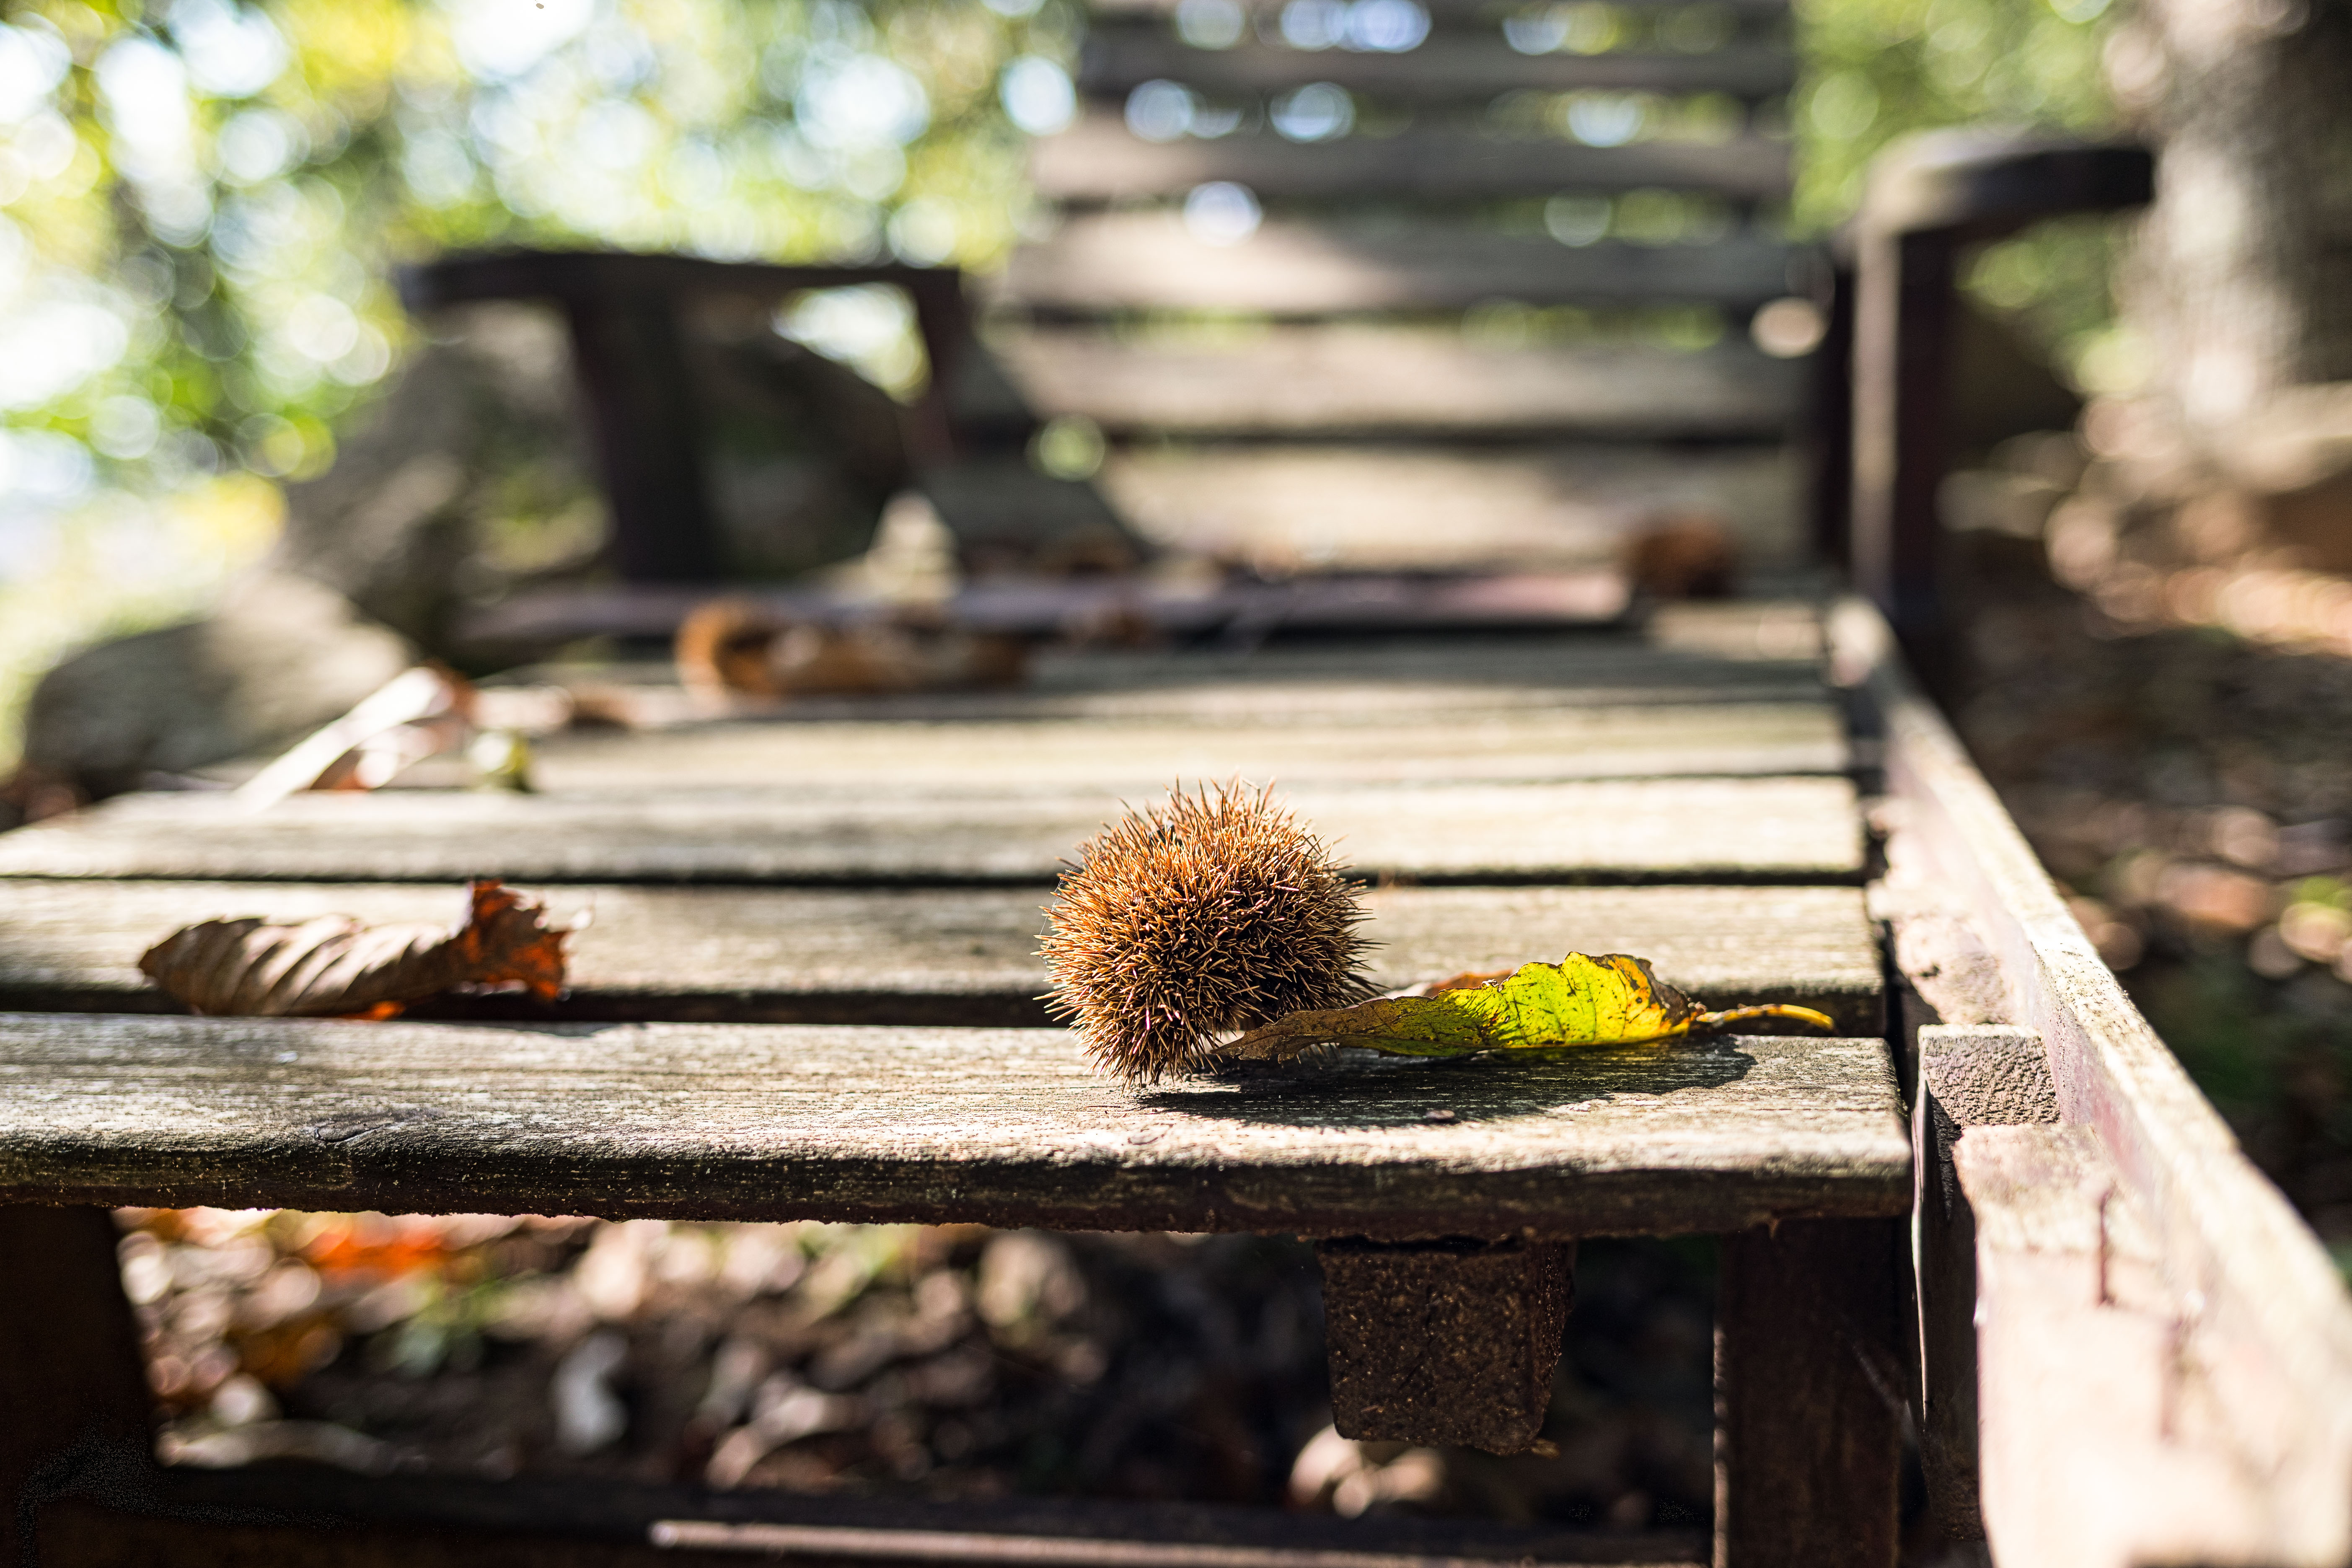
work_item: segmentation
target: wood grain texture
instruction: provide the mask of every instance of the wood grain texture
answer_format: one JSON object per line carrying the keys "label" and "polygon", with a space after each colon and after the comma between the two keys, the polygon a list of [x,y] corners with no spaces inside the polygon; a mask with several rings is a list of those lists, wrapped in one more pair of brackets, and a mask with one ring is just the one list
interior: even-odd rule
{"label": "wood grain texture", "polygon": [[1270,94],[1310,81],[1328,81],[1374,100],[1411,104],[1485,103],[1515,89],[1553,92],[1590,89],[1675,93],[1720,92],[1748,100],[1788,91],[1795,83],[1795,56],[1785,47],[1738,44],[1704,53],[1525,54],[1510,48],[1498,31],[1433,33],[1420,47],[1406,52],[1307,51],[1251,40],[1220,51],[1192,47],[1160,26],[1109,23],[1088,30],[1077,78],[1082,91],[1121,98],[1146,80],[1172,79],[1213,96]]}
{"label": "wood grain texture", "polygon": [[[551,1007],[523,997],[449,998],[425,1016],[1017,1026],[1045,1026],[1047,977],[1036,952],[1048,896],[1041,889],[681,889],[606,885],[541,889],[560,921],[587,910],[593,922],[570,939],[569,994]],[[1385,989],[1579,951],[1628,951],[1651,958],[1665,981],[1717,1005],[1786,1000],[1828,1011],[1849,1034],[1875,1033],[1882,1014],[1877,952],[1858,890],[1848,889],[1394,889],[1369,891],[1370,972]],[[135,968],[141,951],[184,922],[259,913],[284,920],[348,912],[373,923],[454,919],[461,891],[417,884],[178,883],[23,880],[0,885],[0,1007],[25,1010],[177,1011]]]}
{"label": "wood grain texture", "polygon": [[[2310,1563],[2340,1562],[2281,1544],[2280,1538],[2320,1523],[2279,1516],[2278,1470],[2250,1472],[2212,1406],[2235,1367],[2210,1363],[2193,1326],[2199,1309],[2168,1282],[2158,1235],[2089,1126],[1975,1128],[1965,1131],[1954,1152],[1959,1180],[1975,1219],[1982,1514],[1988,1543],[2003,1568],[2120,1568],[2154,1562]],[[2272,1542],[2258,1557],[2246,1549],[2255,1542]],[[2292,1409],[2273,1412],[2288,1426]]]}
{"label": "wood grain texture", "polygon": [[1115,116],[1085,116],[1069,131],[1036,141],[1031,151],[1032,183],[1046,199],[1072,202],[1112,202],[1182,194],[1201,183],[1223,180],[1244,184],[1263,197],[1361,198],[1458,203],[1575,190],[1614,191],[1652,187],[1678,187],[1765,200],[1785,195],[1790,184],[1788,145],[1757,137],[1720,144],[1654,142],[1601,149],[1555,140],[1503,140],[1468,132],[1412,132],[1388,138],[1352,136],[1320,144],[1298,144],[1263,132],[1157,144],[1134,137]]}
{"label": "wood grain texture", "polygon": [[[1085,416],[1113,433],[1342,435],[1580,435],[1622,437],[1752,439],[1785,436],[1803,405],[1804,367],[1734,341],[1702,350],[1608,344],[1488,348],[1467,342],[1458,331],[1339,324],[1273,326],[1220,340],[1201,337],[1122,338],[1076,327],[1003,329],[989,342],[1022,396],[1020,417]],[[975,420],[992,416],[976,393],[961,405]]]}
{"label": "wood grain texture", "polygon": [[582,730],[550,737],[535,749],[533,784],[551,794],[667,790],[687,779],[697,788],[793,785],[815,791],[859,789],[1091,792],[1132,798],[1164,791],[1171,780],[1232,777],[1281,781],[1286,789],[1349,783],[1547,782],[1577,778],[1843,773],[1847,759],[1841,719],[1825,700],[1809,702],[1720,704],[1368,715],[1354,724],[1295,718],[1272,723],[1157,724],[1145,721],[836,722],[707,724],[668,731],[656,742],[623,731]]}
{"label": "wood grain texture", "polygon": [[[1101,1229],[1245,1230],[1390,1239],[1732,1230],[1795,1215],[1897,1214],[1909,1202],[1909,1154],[1883,1040],[1755,1037],[1431,1063],[1360,1058],[1130,1092],[1097,1076],[1064,1031],[668,1025],[498,1026],[16,1014],[0,1016],[0,1195],[11,1201],[940,1223]],[[1433,1105],[1454,1111],[1451,1124],[1424,1120]]]}
{"label": "wood grain texture", "polygon": [[2056,1106],[2042,1043],[2035,1032],[2003,1025],[1927,1026],[1916,1030],[1919,1083],[1914,1105],[1916,1290],[1920,1368],[1919,1446],[1930,1510],[1939,1533],[1952,1542],[1981,1541],[1976,1246],[1975,1222],[1953,1166],[1955,1146],[1968,1127],[2056,1122]]}
{"label": "wood grain texture", "polygon": [[[1067,854],[1121,810],[1118,795],[677,788],[655,796],[634,792],[524,795],[417,791],[295,796],[257,816],[220,794],[131,795],[0,837],[0,876],[436,881],[490,876],[511,881],[1051,883]],[[1284,791],[1282,797],[1364,873],[1455,881],[1847,882],[1860,877],[1863,848],[1852,784],[1842,778],[1679,780]]]}
{"label": "wood grain texture", "polygon": [[1899,1365],[1894,1352],[1897,1231],[1887,1223],[1815,1221],[1726,1237],[1723,1247],[1717,1346],[1717,1447],[1714,1566],[1719,1568],[1893,1568],[1897,1557],[1901,1451]]}
{"label": "wood grain texture", "polygon": [[[802,699],[777,711],[777,720],[909,721],[1082,719],[1245,724],[1365,721],[1369,717],[1635,703],[1821,700],[1826,692],[1819,613],[1809,600],[1788,598],[1759,601],[1695,601],[1658,605],[1639,623],[1556,635],[1335,637],[1234,647],[1039,649],[1024,687],[1000,691]],[[540,666],[511,678],[660,689],[673,706],[684,707],[669,660]],[[666,637],[708,593],[698,586],[647,586],[630,593],[649,605],[641,620],[610,622],[615,635]]]}
{"label": "wood grain texture", "polygon": [[[2256,1489],[2255,1507],[2237,1516],[2243,1531],[2211,1560],[2340,1564],[2352,1550],[2352,1301],[2327,1255],[2275,1187],[2264,1180],[2100,960],[2018,830],[1943,721],[1910,688],[1895,659],[1883,619],[1856,601],[1835,616],[1836,661],[1886,737],[1886,778],[1901,820],[1887,849],[1895,868],[1936,879],[1963,904],[1997,954],[2015,1020],[2043,1037],[2063,1122],[2095,1132],[2101,1154],[2153,1227],[2162,1274],[2185,1309],[2166,1360],[2141,1369],[2153,1383],[2134,1396],[2157,1399],[2185,1438],[2221,1447]],[[2038,1309],[2028,1307],[2013,1330],[2031,1335]],[[2107,1499],[2084,1499],[2085,1510],[2129,1509]],[[2134,1528],[2121,1513],[2102,1528]]]}
{"label": "wood grain texture", "polygon": [[1414,310],[1460,310],[1496,298],[1537,304],[1680,300],[1755,304],[1789,292],[1792,250],[1783,243],[1739,235],[1705,245],[1643,246],[1609,240],[1573,249],[1545,236],[1508,235],[1435,219],[1402,227],[1270,219],[1242,243],[1216,247],[1196,239],[1176,211],[1108,212],[1070,217],[1046,240],[1016,249],[994,289],[1000,298],[1065,310],[1162,309],[1224,310],[1300,316]]}
{"label": "wood grain texture", "polygon": [[1634,535],[1664,517],[1699,515],[1725,527],[1747,572],[1789,566],[1803,557],[1800,467],[1785,446],[1737,444],[1695,448],[1626,443],[1544,442],[1482,448],[1394,442],[1353,444],[1152,441],[1115,449],[1097,481],[1139,532],[1161,547],[1255,563],[1269,570],[1434,571],[1570,569],[1619,564]]}

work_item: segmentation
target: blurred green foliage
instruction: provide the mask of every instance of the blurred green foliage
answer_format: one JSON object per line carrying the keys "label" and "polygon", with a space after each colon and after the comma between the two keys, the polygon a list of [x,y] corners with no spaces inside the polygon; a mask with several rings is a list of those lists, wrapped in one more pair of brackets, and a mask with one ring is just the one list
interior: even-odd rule
{"label": "blurred green foliage", "polygon": [[673,248],[724,258],[994,263],[1023,219],[1022,136],[999,102],[1005,83],[1028,120],[1051,121],[1074,27],[1069,0],[23,0],[0,11],[0,713],[13,713],[32,674],[74,640],[184,612],[269,542],[279,512],[271,479],[316,474],[332,459],[334,426],[385,376],[409,331],[388,280],[393,264],[453,248],[510,243]]}
{"label": "blurred green foliage", "polygon": [[[31,676],[75,641],[185,612],[268,545],[279,515],[274,479],[314,474],[332,460],[335,429],[396,362],[409,331],[387,281],[392,264],[458,247],[584,243],[783,260],[906,258],[986,268],[1004,255],[1026,220],[1023,136],[1067,116],[1078,0],[0,0],[0,761]],[[2097,132],[2111,119],[2097,71],[2108,0],[1799,0],[1806,78],[1788,114],[1802,156],[1797,225],[1818,232],[1851,210],[1867,159],[1893,137],[1927,127],[1995,120]],[[2071,366],[2097,368],[2112,225],[2063,226],[1989,251],[1969,280],[1979,297],[2023,321]],[[1706,36],[1635,40],[1643,47],[1706,47]],[[1567,45],[1633,47],[1613,34]]]}
{"label": "blurred green foliage", "polygon": [[[1870,160],[1890,142],[1917,132],[1966,124],[2043,129],[2095,138],[2122,133],[2100,64],[2116,17],[2110,0],[1796,0],[1805,77],[1790,115],[1801,156],[1794,218],[1802,232],[1824,232],[1855,210]],[[2109,277],[2128,218],[2096,216],[2051,222],[2016,238],[1982,248],[1963,279],[1975,300],[2014,324],[2084,391],[2112,390],[2130,378],[2125,348],[2116,333]]]}

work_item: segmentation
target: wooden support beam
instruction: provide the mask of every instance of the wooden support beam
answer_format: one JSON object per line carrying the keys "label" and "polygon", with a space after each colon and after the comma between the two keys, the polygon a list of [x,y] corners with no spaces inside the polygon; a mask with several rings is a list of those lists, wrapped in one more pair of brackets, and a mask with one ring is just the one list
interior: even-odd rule
{"label": "wooden support beam", "polygon": [[1717,1340],[1716,1568],[1891,1568],[1896,1557],[1901,1396],[1894,1348],[1896,1238],[1889,1222],[1813,1222],[1743,1232],[1724,1238]]}
{"label": "wooden support beam", "polygon": [[168,1468],[156,1473],[154,1491],[134,1510],[111,1510],[77,1500],[51,1507],[41,1521],[44,1568],[647,1568],[794,1562],[844,1568],[1545,1568],[1570,1564],[1688,1568],[1704,1548],[1687,1532],[1594,1531],[1591,1526],[1396,1516],[1344,1519],[1265,1509],[1041,1498],[926,1501],[911,1498],[688,1488],[569,1477],[489,1481],[450,1476],[358,1476],[313,1468]]}
{"label": "wooden support beam", "polygon": [[[0,838],[0,875],[320,880],[541,881],[1052,886],[1069,851],[1118,816],[1118,787],[1039,790],[898,789],[863,780],[836,787],[677,788],[657,795],[576,790],[520,795],[419,790],[296,795],[258,816],[217,791],[129,795]],[[1283,802],[1349,851],[1357,875],[1454,882],[1835,883],[1860,881],[1864,854],[1851,783],[1833,777],[1653,779],[1286,789]],[[1233,777],[1238,759],[1207,749],[1187,780]]]}
{"label": "wooden support beam", "polygon": [[1549,1409],[1566,1318],[1572,1301],[1574,1243],[1452,1241],[1391,1246],[1360,1239],[1320,1242],[1316,1250],[1322,1268],[1335,1425],[1343,1437],[1471,1446],[1499,1454],[1524,1453],[1535,1444]]}
{"label": "wooden support beam", "polygon": [[1919,1029],[1920,1089],[1914,1103],[1915,1198],[1912,1240],[1920,1360],[1919,1442],[1930,1510],[1937,1531],[1949,1542],[1980,1541],[1978,1376],[1975,1317],[1977,1301],[1975,1220],[1953,1165],[1954,1148],[1966,1128],[2056,1122],[2055,1097],[2041,1037],[2032,1030],[2006,1026],[1934,1026]]}
{"label": "wooden support beam", "polygon": [[0,1207],[0,1258],[6,1258],[7,1284],[0,1291],[0,1563],[32,1563],[31,1537],[43,1502],[72,1494],[125,1501],[143,1491],[152,1468],[152,1404],[142,1363],[137,1329],[118,1273],[115,1226],[104,1208],[20,1205]]}

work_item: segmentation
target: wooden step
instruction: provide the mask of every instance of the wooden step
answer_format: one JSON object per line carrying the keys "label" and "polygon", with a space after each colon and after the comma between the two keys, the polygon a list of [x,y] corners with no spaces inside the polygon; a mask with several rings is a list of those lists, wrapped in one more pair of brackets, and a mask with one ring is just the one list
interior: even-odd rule
{"label": "wooden step", "polygon": [[1790,292],[1791,247],[1740,234],[1704,245],[1643,246],[1612,241],[1570,248],[1544,235],[1507,235],[1439,220],[1408,227],[1269,221],[1240,245],[1213,246],[1195,239],[1175,212],[1103,213],[1069,219],[1047,241],[1016,250],[997,289],[1003,298],[1063,311],[1161,309],[1248,311],[1286,316],[1462,309],[1497,299],[1536,305],[1697,300],[1748,307]]}
{"label": "wooden step", "polygon": [[[1444,329],[1338,325],[1271,327],[1219,337],[1206,333],[1120,337],[1077,328],[1000,330],[990,344],[1020,390],[1027,409],[1047,416],[1083,415],[1112,431],[1207,435],[1265,432],[1300,437],[1345,434],[1580,435],[1637,438],[1756,439],[1786,434],[1802,406],[1805,367],[1733,342],[1695,351],[1617,344],[1486,348]],[[968,413],[984,421],[992,411],[966,400]]]}
{"label": "wooden step", "polygon": [[[946,792],[869,787],[826,791],[780,783],[772,788],[521,795],[423,790],[296,795],[257,816],[219,793],[135,795],[0,837],[0,876],[210,879],[451,881],[490,875],[511,880],[760,883],[1051,884],[1070,851],[1120,811],[1112,792]],[[1362,875],[1454,882],[1852,882],[1863,872],[1862,830],[1853,785],[1843,777],[1651,780],[1284,790],[1283,800],[1343,849]]]}
{"label": "wooden step", "polygon": [[1748,571],[1784,568],[1807,560],[1810,546],[1800,460],[1784,447],[1725,446],[1693,449],[1656,446],[1546,443],[1485,448],[1415,444],[1205,444],[1153,442],[1115,450],[1097,481],[1135,529],[1161,548],[1225,557],[1281,570],[1561,570],[1620,563],[1632,535],[1664,518],[1705,518],[1724,529]]}
{"label": "wooden step", "polygon": [[[1491,23],[1502,13],[1494,0],[1415,0],[1436,20],[1449,22]],[[1181,0],[1088,0],[1086,9],[1097,17],[1172,17]],[[1790,0],[1719,0],[1720,7],[1748,16],[1786,16],[1790,10]],[[1244,10],[1265,22],[1275,21],[1287,0],[1246,0]],[[1688,5],[1692,0],[1616,0],[1628,10],[1645,11]]]}
{"label": "wooden step", "polygon": [[1898,1215],[1911,1204],[1910,1155],[1883,1039],[1759,1038],[1504,1056],[1450,1065],[1378,1058],[1166,1086],[1139,1095],[1090,1069],[1065,1031],[680,1024],[518,1026],[15,1014],[0,1016],[0,1197],[11,1202],[863,1221],[1402,1237],[1725,1232],[1792,1216]]}
{"label": "wooden step", "polygon": [[1790,189],[1790,153],[1786,142],[1750,135],[1722,143],[1652,142],[1613,148],[1591,147],[1557,140],[1507,140],[1462,130],[1412,130],[1389,138],[1358,134],[1322,143],[1302,145],[1263,132],[1157,144],[1134,137],[1117,118],[1097,113],[1031,147],[1031,175],[1038,194],[1050,200],[1100,203],[1181,195],[1206,182],[1244,184],[1262,198],[1344,198],[1461,204],[1507,197],[1665,187],[1713,193],[1740,200],[1779,200]]}
{"label": "wooden step", "polygon": [[1213,96],[1271,94],[1309,81],[1327,81],[1374,100],[1414,104],[1484,102],[1509,90],[1639,90],[1667,93],[1720,92],[1752,100],[1790,90],[1796,80],[1795,58],[1787,48],[1740,44],[1703,54],[1631,53],[1528,55],[1510,48],[1499,33],[1437,33],[1411,51],[1304,50],[1249,40],[1222,51],[1192,47],[1160,26],[1108,24],[1090,29],[1082,53],[1078,84],[1089,93],[1123,96],[1138,85],[1155,79],[1172,79]]}
{"label": "wooden step", "polygon": [[[1036,952],[1047,897],[1035,889],[680,889],[606,884],[541,889],[559,921],[593,910],[593,921],[571,939],[568,994],[552,1005],[513,995],[449,998],[411,1014],[426,1018],[606,1019],[1020,1026],[1049,1024],[1041,998],[1049,982]],[[1788,1001],[1826,1011],[1851,1035],[1878,1033],[1882,1017],[1879,950],[1858,889],[1845,888],[1383,888],[1367,892],[1370,973],[1383,989],[1576,952],[1627,952],[1652,959],[1662,979],[1717,1005]],[[15,880],[0,895],[0,1010],[179,1012],[136,968],[139,954],[184,923],[254,915],[284,921],[347,913],[374,923],[451,921],[463,900],[457,888],[416,885]]]}

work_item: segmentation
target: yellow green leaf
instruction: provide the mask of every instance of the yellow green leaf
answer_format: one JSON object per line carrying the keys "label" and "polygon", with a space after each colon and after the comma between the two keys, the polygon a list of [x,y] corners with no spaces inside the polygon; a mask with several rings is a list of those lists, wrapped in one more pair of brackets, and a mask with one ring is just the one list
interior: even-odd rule
{"label": "yellow green leaf", "polygon": [[1236,1058],[1283,1058],[1324,1044],[1362,1046],[1393,1054],[1447,1057],[1484,1050],[1631,1044],[1664,1039],[1762,1017],[1789,1018],[1827,1030],[1833,1021],[1811,1009],[1774,1004],[1716,1013],[1655,977],[1648,960],[1624,954],[1588,955],[1571,952],[1558,964],[1529,963],[1496,980],[1465,977],[1425,995],[1380,998],[1344,1008],[1295,1012],[1241,1037],[1223,1049]]}

